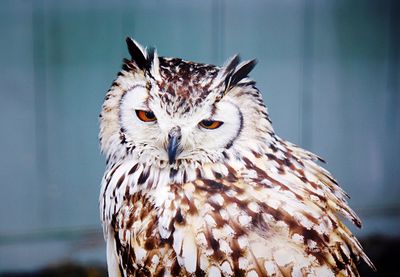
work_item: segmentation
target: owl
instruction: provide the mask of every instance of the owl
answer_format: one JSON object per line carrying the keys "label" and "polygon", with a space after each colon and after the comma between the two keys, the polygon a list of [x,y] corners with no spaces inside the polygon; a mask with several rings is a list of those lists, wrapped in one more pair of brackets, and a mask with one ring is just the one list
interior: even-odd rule
{"label": "owl", "polygon": [[374,268],[357,240],[341,220],[347,218],[360,228],[362,222],[346,203],[347,195],[328,171],[320,166],[321,158],[279,137],[274,131],[260,92],[248,75],[255,65],[255,60],[241,62],[238,55],[231,57],[222,67],[188,61],[178,58],[159,57],[154,48],[144,48],[132,39],[127,37],[127,44],[131,59],[125,59],[121,70],[106,95],[100,116],[100,146],[106,158],[106,168],[101,187],[100,200],[100,213],[106,245],[108,271],[110,276],[358,276],[357,263],[361,259]]}

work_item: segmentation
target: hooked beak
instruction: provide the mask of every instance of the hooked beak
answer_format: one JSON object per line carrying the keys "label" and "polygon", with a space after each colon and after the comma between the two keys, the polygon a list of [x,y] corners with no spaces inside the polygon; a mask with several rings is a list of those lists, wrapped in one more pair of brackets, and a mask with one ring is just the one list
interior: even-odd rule
{"label": "hooked beak", "polygon": [[178,154],[178,150],[180,143],[181,137],[180,128],[178,127],[172,128],[168,135],[168,142],[167,149],[169,164],[173,164],[175,162],[177,154]]}

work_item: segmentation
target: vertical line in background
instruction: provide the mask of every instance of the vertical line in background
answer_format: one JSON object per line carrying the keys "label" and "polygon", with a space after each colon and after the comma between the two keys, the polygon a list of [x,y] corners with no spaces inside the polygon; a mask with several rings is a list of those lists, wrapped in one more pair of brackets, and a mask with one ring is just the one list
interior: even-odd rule
{"label": "vertical line in background", "polygon": [[[121,13],[121,17],[120,21],[121,27],[122,40],[120,50],[121,48],[121,55],[122,57],[124,52],[125,53],[127,47],[126,46],[125,41],[124,41],[127,36],[134,38],[132,39],[138,40],[138,38],[135,38],[135,28],[136,22],[132,23],[133,22],[129,20],[131,15],[132,18],[136,18],[135,13],[136,12],[138,8],[134,9],[130,6],[130,1],[122,1],[121,4],[122,9]],[[136,6],[142,5],[143,4],[138,2],[137,1]]]}
{"label": "vertical line in background", "polygon": [[[400,148],[398,144],[400,137],[400,93],[399,89],[400,65],[400,53],[399,49],[400,45],[399,29],[398,27],[400,23],[400,2],[397,0],[391,0],[388,6],[389,12],[388,36],[387,67],[387,88],[385,93],[387,94],[387,110],[385,116],[385,136],[386,134],[385,144],[383,150],[385,154],[384,161],[384,172],[385,172],[383,181],[385,185],[385,191],[390,194],[395,195],[399,193],[399,189],[396,183],[397,182],[396,175],[398,176],[398,164],[392,161],[397,161],[398,157],[398,152]],[[395,201],[392,205],[392,211],[400,208],[399,202],[394,198],[391,199]],[[386,206],[391,205],[390,203],[386,203]]]}
{"label": "vertical line in background", "polygon": [[[130,5],[131,1],[127,1],[121,0],[119,4],[120,4],[120,8],[118,13],[120,13],[120,20],[119,18],[120,27],[121,41],[117,41],[120,45],[119,50],[121,51],[118,53],[122,59],[118,62],[122,64],[122,60],[126,52],[126,45],[125,40],[127,36],[134,38],[136,24],[134,23],[129,24],[128,18],[129,20],[129,15],[130,15],[134,18],[136,18],[135,13],[136,9],[133,9]],[[134,4],[139,5],[138,1],[137,0]],[[120,67],[117,69],[120,70]]]}
{"label": "vertical line in background", "polygon": [[47,117],[46,86],[46,82],[45,31],[45,17],[44,0],[33,1],[32,12],[32,38],[33,60],[34,83],[35,103],[35,128],[36,150],[36,168],[38,176],[38,187],[41,192],[42,201],[39,201],[41,206],[41,219],[44,224],[48,223],[49,214],[48,207],[48,167],[47,136]]}
{"label": "vertical line in background", "polygon": [[303,6],[303,19],[302,46],[303,50],[302,63],[302,86],[300,94],[299,122],[301,135],[300,136],[300,140],[301,146],[311,150],[312,142],[312,124],[313,110],[312,87],[312,69],[313,45],[314,31],[313,33],[314,25],[314,5],[312,0],[305,0]]}
{"label": "vertical line in background", "polygon": [[389,7],[389,37],[388,64],[388,68],[387,89],[389,96],[388,107],[388,111],[386,121],[388,130],[386,131],[389,136],[393,131],[398,131],[398,124],[397,120],[400,120],[400,115],[396,115],[396,112],[399,112],[400,99],[399,92],[400,94],[398,81],[400,64],[399,48],[400,46],[399,40],[398,27],[400,23],[399,16],[400,6],[399,1],[395,0],[391,0]]}
{"label": "vertical line in background", "polygon": [[224,35],[225,9],[224,11],[225,5],[224,0],[214,0],[212,6],[212,37],[213,53],[212,60],[213,58],[213,63],[217,64],[221,64],[223,59],[224,51]]}

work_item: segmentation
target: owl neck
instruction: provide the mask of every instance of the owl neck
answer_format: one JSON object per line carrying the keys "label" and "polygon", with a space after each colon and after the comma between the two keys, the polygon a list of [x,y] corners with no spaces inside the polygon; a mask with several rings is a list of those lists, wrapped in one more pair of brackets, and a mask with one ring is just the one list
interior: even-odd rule
{"label": "owl neck", "polygon": [[172,191],[176,192],[177,190],[183,192],[183,185],[198,180],[202,180],[207,182],[219,179],[236,178],[237,172],[241,166],[239,160],[231,155],[227,155],[224,161],[213,163],[197,164],[193,163],[177,168],[170,166],[160,167],[147,163],[142,163],[136,159],[126,159],[109,165],[103,178],[100,199],[100,208],[102,211],[102,219],[104,223],[111,222],[114,211],[118,211],[124,203],[126,199],[137,193],[147,196],[153,203],[157,207],[162,207],[171,195]]}
{"label": "owl neck", "polygon": [[255,141],[239,149],[240,143],[228,150],[222,153],[223,158],[215,162],[199,163],[193,162],[175,166],[168,165],[161,166],[148,160],[144,162],[136,158],[132,155],[121,158],[114,155],[108,162],[106,172],[103,179],[100,197],[100,208],[102,211],[102,218],[103,222],[111,222],[113,212],[118,211],[125,201],[137,193],[145,195],[154,203],[155,207],[162,207],[171,196],[173,191],[176,193],[186,193],[184,184],[187,184],[199,180],[204,183],[205,189],[208,181],[212,187],[212,181],[216,181],[226,179],[232,180],[240,177],[241,172],[245,169],[246,160],[252,160],[261,155],[268,147],[268,143]]}

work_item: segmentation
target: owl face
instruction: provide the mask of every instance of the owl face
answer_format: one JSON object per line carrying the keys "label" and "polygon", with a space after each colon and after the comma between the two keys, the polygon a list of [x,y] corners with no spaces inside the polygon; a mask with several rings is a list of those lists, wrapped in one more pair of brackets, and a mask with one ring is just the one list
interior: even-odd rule
{"label": "owl face", "polygon": [[[122,71],[107,95],[101,116],[101,130],[100,137],[103,151],[112,159],[118,159],[132,155],[141,161],[154,163],[161,167],[168,166],[176,166],[217,161],[224,157],[224,152],[230,149],[241,139],[251,139],[251,133],[242,134],[247,127],[254,132],[255,123],[263,119],[263,114],[258,112],[257,107],[266,110],[256,89],[252,94],[242,92],[251,89],[254,83],[246,77],[255,64],[255,61],[247,61],[239,64],[238,56],[233,57],[221,68],[215,66],[190,62],[175,58],[158,57],[154,50],[144,50],[139,44],[128,38],[127,43],[132,59],[126,60]],[[117,109],[118,117],[109,117]],[[258,97],[260,101],[253,101]]]}
{"label": "owl face", "polygon": [[[126,92],[121,102],[120,113],[120,123],[125,134],[126,139],[135,143],[143,159],[153,159],[172,164],[183,160],[190,161],[214,161],[220,157],[223,150],[229,147],[240,131],[243,119],[237,103],[228,97],[216,102],[212,91],[205,91],[199,86],[194,93],[186,97],[182,96],[186,88],[166,80],[161,73],[162,81],[154,81],[152,87],[138,86]],[[211,80],[204,79],[189,80],[189,82],[203,81],[207,83]],[[174,87],[175,94],[170,94],[168,87]],[[205,99],[194,97],[195,94],[203,94]],[[191,105],[194,101],[197,105]]]}

